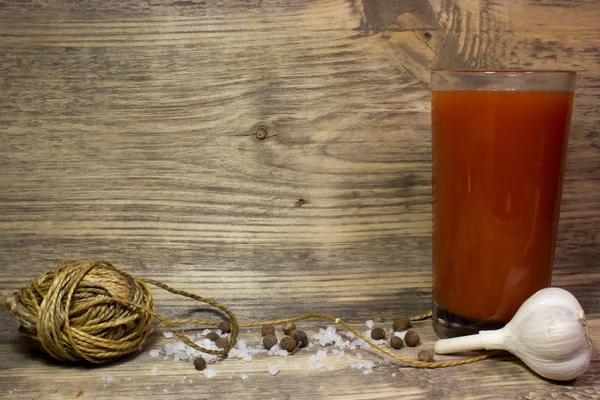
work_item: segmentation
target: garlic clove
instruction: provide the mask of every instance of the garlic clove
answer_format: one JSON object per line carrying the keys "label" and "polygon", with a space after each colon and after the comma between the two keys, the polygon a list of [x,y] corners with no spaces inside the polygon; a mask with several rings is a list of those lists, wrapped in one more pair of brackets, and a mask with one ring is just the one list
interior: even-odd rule
{"label": "garlic clove", "polygon": [[523,362],[540,375],[552,380],[571,380],[583,374],[589,366],[593,351],[593,347],[587,328],[584,312],[576,298],[566,290],[558,288],[545,288],[532,295],[519,309],[513,318],[504,328],[494,331],[482,331],[477,335],[439,340],[434,347],[438,355],[480,349],[496,349],[507,350],[520,358]]}

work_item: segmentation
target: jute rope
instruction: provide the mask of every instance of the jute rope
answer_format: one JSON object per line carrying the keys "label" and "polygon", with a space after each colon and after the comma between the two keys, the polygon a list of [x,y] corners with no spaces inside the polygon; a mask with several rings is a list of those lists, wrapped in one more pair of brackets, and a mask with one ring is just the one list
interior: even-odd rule
{"label": "jute rope", "polygon": [[[44,273],[4,300],[0,300],[0,306],[6,306],[21,325],[20,330],[38,342],[46,353],[61,361],[74,361],[85,360],[92,363],[106,363],[136,351],[153,331],[161,326],[165,326],[187,345],[199,351],[225,357],[236,344],[240,327],[255,327],[267,324],[277,325],[289,322],[316,318],[328,320],[342,326],[377,350],[393,359],[411,366],[429,368],[441,368],[477,362],[493,356],[496,352],[487,352],[479,356],[444,362],[427,362],[404,358],[376,343],[342,320],[326,314],[313,313],[282,319],[240,324],[232,311],[217,301],[174,288],[153,279],[135,277],[118,269],[109,262],[103,260],[92,262],[74,260],[61,263],[55,269]],[[166,319],[156,312],[154,300],[147,284],[151,284],[175,294],[208,304],[224,312],[230,320],[231,337],[226,348],[218,350],[206,349],[196,344],[174,326],[188,324],[216,326],[221,321],[193,319]],[[414,321],[430,318],[430,312],[410,318]],[[155,318],[159,324],[152,324]]]}

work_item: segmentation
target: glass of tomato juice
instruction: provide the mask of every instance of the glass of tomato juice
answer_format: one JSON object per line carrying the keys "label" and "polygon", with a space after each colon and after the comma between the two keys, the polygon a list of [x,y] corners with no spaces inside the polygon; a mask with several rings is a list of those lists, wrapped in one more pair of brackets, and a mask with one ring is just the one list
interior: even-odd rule
{"label": "glass of tomato juice", "polygon": [[436,334],[441,337],[454,337],[502,327],[509,321],[523,302],[538,290],[550,286],[562,191],[563,179],[576,74],[570,71],[519,70],[433,70],[432,77],[433,245],[433,323]]}

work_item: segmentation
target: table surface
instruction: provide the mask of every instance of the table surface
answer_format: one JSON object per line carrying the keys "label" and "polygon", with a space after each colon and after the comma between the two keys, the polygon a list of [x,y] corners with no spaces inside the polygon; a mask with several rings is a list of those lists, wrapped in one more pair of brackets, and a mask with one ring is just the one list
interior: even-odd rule
{"label": "table surface", "polygon": [[[486,0],[422,1],[347,0],[165,1],[0,1],[0,292],[10,293],[65,259],[108,259],[124,270],[222,301],[244,322],[323,311],[363,328],[367,319],[385,327],[398,315],[428,311],[431,305],[431,167],[429,69],[437,67],[472,68],[560,68],[578,71],[578,84],[570,139],[553,283],[574,293],[586,311],[593,341],[600,344],[600,264],[598,260],[600,215],[600,57],[598,1],[553,0],[494,2]],[[173,341],[156,331],[139,354],[101,368],[52,362],[21,334],[7,312],[0,311],[0,397],[29,399],[102,398],[399,398],[559,398],[600,399],[600,358],[597,352],[587,373],[573,382],[558,384],[539,378],[510,355],[447,369],[415,369],[387,360],[372,350],[357,350],[363,358],[376,362],[371,374],[352,367],[357,358],[327,356],[324,370],[308,371],[316,346],[287,358],[257,354],[251,362],[230,359],[215,363],[216,377],[210,380],[189,365],[151,357],[148,351]],[[156,289],[157,311],[170,318],[207,316],[205,309]],[[423,345],[400,351],[409,358],[435,341],[429,320],[415,324]],[[326,322],[306,321],[306,331],[314,335]],[[242,330],[242,337],[256,345],[257,331]],[[267,372],[269,362],[281,370],[275,377]],[[255,134],[261,127],[267,134],[261,141]]]}

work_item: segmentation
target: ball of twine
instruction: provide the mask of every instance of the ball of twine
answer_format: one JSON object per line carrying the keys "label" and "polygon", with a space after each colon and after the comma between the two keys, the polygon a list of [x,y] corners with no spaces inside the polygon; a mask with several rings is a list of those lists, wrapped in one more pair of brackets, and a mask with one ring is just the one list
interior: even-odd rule
{"label": "ball of twine", "polygon": [[66,361],[86,360],[93,363],[108,362],[137,350],[151,332],[153,317],[148,311],[154,312],[155,306],[153,297],[148,287],[141,281],[126,273],[119,270],[106,261],[87,262],[75,261],[68,261],[58,265],[55,269],[44,273],[6,300],[12,313],[21,325],[21,331],[38,342],[46,353],[59,360]]}

